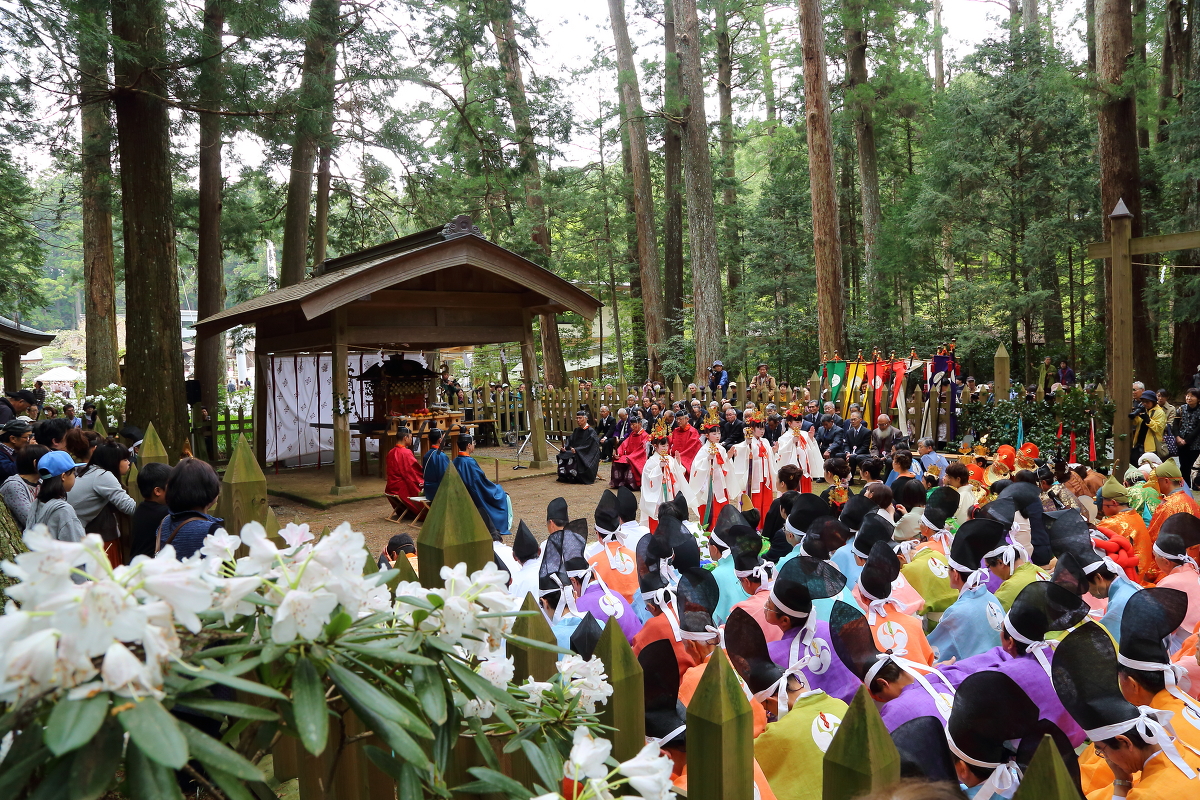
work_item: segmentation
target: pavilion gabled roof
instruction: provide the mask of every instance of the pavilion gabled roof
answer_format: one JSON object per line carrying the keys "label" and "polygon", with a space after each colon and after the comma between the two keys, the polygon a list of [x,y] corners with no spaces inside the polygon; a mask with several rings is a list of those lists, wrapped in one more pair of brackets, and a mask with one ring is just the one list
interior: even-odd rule
{"label": "pavilion gabled roof", "polygon": [[24,354],[53,342],[55,338],[55,334],[45,332],[5,317],[0,316],[0,349],[15,351]]}
{"label": "pavilion gabled roof", "polygon": [[[588,293],[525,258],[485,239],[467,217],[460,216],[447,225],[430,229],[325,262],[315,277],[241,303],[198,322],[194,327],[204,337],[241,325],[259,325],[275,317],[290,318],[292,329],[307,327],[305,323],[354,302],[374,299],[375,305],[386,304],[385,297],[429,298],[430,307],[448,303],[454,308],[469,311],[473,305],[481,314],[488,312],[487,291],[495,292],[497,307],[517,308],[533,314],[574,312],[591,321],[602,304]],[[446,271],[452,280],[438,281],[440,291],[426,291],[424,276]],[[475,275],[507,290],[482,288],[481,292],[461,283]]]}

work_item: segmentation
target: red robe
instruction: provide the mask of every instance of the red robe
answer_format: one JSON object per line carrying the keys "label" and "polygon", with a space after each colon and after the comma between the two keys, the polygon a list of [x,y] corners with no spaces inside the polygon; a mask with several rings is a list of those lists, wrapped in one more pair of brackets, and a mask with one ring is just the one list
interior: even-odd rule
{"label": "red robe", "polygon": [[424,509],[409,498],[421,495],[423,488],[423,478],[422,469],[414,454],[409,448],[397,445],[390,450],[386,459],[386,470],[387,480],[384,493],[394,496],[389,498],[397,512],[402,508],[415,515]]}
{"label": "red robe", "polygon": [[685,471],[685,475],[690,481],[690,468],[695,456],[702,444],[699,434],[689,423],[676,427],[671,434],[669,440],[669,451],[678,461]]}
{"label": "red robe", "polygon": [[614,463],[627,465],[631,471],[631,475],[640,489],[641,476],[648,454],[649,436],[644,430],[631,434],[621,442],[613,459]]}
{"label": "red robe", "polygon": [[686,671],[698,664],[687,649],[684,641],[676,641],[669,621],[664,612],[651,617],[634,637],[631,644],[635,656],[639,654],[644,647],[653,642],[663,639],[670,641],[677,660],[681,680]]}

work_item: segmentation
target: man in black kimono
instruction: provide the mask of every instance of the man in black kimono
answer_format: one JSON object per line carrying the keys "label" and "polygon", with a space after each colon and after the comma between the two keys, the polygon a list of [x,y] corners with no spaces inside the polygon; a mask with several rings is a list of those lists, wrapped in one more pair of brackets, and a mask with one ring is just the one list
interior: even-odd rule
{"label": "man in black kimono", "polygon": [[588,423],[588,413],[586,409],[580,409],[576,414],[576,427],[556,457],[558,464],[558,482],[592,484],[596,478],[600,457],[600,443],[596,432]]}

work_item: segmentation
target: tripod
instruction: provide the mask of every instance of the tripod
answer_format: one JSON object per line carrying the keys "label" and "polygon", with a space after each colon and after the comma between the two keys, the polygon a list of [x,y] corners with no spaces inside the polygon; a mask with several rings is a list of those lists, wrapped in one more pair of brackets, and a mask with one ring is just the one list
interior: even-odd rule
{"label": "tripod", "polygon": [[[523,465],[519,464],[521,455],[530,441],[533,433],[529,432],[524,438],[516,454],[516,458],[517,464],[513,466],[513,470],[528,469],[528,465]],[[557,446],[547,438],[546,441],[547,445],[556,451],[561,452],[561,448]]]}

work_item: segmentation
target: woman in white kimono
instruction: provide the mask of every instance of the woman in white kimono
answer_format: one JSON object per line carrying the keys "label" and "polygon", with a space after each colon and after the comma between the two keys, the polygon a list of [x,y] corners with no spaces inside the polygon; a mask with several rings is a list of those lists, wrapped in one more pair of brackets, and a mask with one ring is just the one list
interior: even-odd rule
{"label": "woman in white kimono", "polygon": [[789,464],[797,466],[802,472],[800,491],[806,493],[812,491],[812,479],[823,476],[824,459],[811,430],[807,431],[801,430],[804,424],[802,407],[797,403],[793,403],[786,411],[788,430],[781,435],[775,445],[777,468]]}
{"label": "woman in white kimono", "polygon": [[641,500],[644,521],[652,533],[656,530],[658,522],[658,508],[661,503],[672,501],[679,492],[687,499],[688,507],[694,511],[696,506],[691,488],[686,480],[684,468],[675,457],[669,454],[669,434],[664,421],[660,418],[651,435],[651,442],[655,450],[647,459],[642,471]]}
{"label": "woman in white kimono", "polygon": [[711,531],[725,506],[738,498],[739,494],[733,491],[734,487],[731,483],[732,459],[720,443],[721,433],[720,422],[714,410],[710,410],[700,427],[705,439],[692,462],[690,483],[691,493],[697,504],[701,527],[706,531]]}
{"label": "woman in white kimono", "polygon": [[760,530],[774,498],[778,467],[775,453],[771,445],[765,438],[765,420],[760,411],[746,414],[744,418],[748,427],[745,441],[731,448],[735,478],[734,484],[750,497],[753,507],[759,510],[759,526]]}

